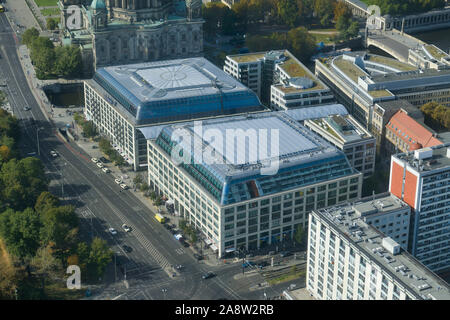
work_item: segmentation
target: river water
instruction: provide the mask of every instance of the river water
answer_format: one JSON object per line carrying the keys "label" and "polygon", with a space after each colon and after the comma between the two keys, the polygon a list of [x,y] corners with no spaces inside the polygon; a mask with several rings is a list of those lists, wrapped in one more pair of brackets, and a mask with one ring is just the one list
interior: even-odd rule
{"label": "river water", "polygon": [[450,28],[446,28],[448,29],[443,29],[437,30],[418,33],[413,34],[411,35],[427,43],[436,45],[438,47],[444,51],[448,53],[450,49]]}

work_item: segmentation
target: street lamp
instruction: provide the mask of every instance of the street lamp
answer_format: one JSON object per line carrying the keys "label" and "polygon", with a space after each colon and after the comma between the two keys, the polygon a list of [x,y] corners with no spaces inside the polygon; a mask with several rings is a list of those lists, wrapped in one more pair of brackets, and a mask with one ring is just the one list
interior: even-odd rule
{"label": "street lamp", "polygon": [[40,152],[39,137],[39,131],[45,128],[41,127],[38,127],[40,128],[36,128],[37,145],[38,154],[40,157]]}

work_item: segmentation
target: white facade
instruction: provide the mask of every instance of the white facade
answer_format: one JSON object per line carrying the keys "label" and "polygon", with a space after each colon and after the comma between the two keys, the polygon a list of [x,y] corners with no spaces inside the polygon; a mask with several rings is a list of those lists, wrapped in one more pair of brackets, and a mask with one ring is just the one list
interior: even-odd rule
{"label": "white facade", "polygon": [[228,250],[243,247],[249,250],[258,248],[266,244],[278,242],[283,240],[282,234],[287,234],[286,238],[291,238],[298,225],[307,226],[309,212],[314,209],[358,199],[361,194],[362,174],[355,174],[293,190],[230,205],[222,206],[211,196],[209,192],[194,180],[191,175],[181,168],[174,166],[170,159],[154,141],[148,139],[148,179],[150,185],[168,198],[174,201],[175,209],[217,246],[220,257]]}
{"label": "white facade", "polygon": [[[306,281],[307,289],[315,298],[325,300],[449,300],[450,296],[448,285],[411,256],[404,252],[393,256],[382,244],[385,236],[377,232],[362,221],[352,223],[350,219],[338,220],[333,213],[329,214],[323,210],[319,211],[313,211],[310,215],[308,235],[307,272]],[[350,227],[344,224],[350,222]]]}

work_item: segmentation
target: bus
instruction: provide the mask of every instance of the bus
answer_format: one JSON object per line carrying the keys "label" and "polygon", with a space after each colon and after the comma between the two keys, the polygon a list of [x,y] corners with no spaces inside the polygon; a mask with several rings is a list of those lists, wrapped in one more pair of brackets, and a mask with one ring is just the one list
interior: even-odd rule
{"label": "bus", "polygon": [[5,12],[5,7],[2,5],[0,5],[0,12]]}
{"label": "bus", "polygon": [[155,218],[158,222],[163,223],[165,222],[165,218],[161,215],[158,213],[156,215],[155,213]]}

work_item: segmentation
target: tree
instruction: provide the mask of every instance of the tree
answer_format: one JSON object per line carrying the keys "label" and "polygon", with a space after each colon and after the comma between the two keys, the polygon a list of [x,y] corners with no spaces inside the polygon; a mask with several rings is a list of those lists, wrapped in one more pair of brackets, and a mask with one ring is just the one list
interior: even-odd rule
{"label": "tree", "polygon": [[347,30],[347,34],[349,38],[353,38],[358,36],[359,32],[359,23],[357,21],[353,21],[350,25]]}
{"label": "tree", "polygon": [[51,30],[55,30],[57,27],[57,23],[56,19],[51,18],[47,18],[46,21],[46,25],[47,29]]}
{"label": "tree", "polygon": [[28,29],[23,33],[22,38],[22,43],[28,46],[29,47],[33,41],[39,37],[39,32],[36,28],[32,27],[33,28]]}
{"label": "tree", "polygon": [[291,27],[292,28],[294,27],[296,22],[298,11],[298,9],[296,0],[278,0],[277,3],[277,13],[282,22]]}
{"label": "tree", "polygon": [[49,277],[52,278],[56,278],[61,270],[62,266],[60,261],[55,258],[52,253],[52,250],[50,246],[46,246],[44,247],[40,247],[37,251],[36,255],[31,259],[30,266],[34,269],[34,273],[40,277],[42,281],[42,287],[44,287],[45,279]]}
{"label": "tree", "polygon": [[45,76],[52,74],[53,72],[56,57],[53,43],[49,38],[45,37],[38,37],[31,42],[31,46],[30,55],[31,59],[37,70],[37,72]]}
{"label": "tree", "polygon": [[41,226],[39,217],[32,209],[28,208],[23,211],[15,211],[11,209],[7,209],[4,213],[0,215],[0,236],[3,238],[7,248],[10,253],[22,260],[26,258],[31,258],[35,255],[40,243],[39,231]]}
{"label": "tree", "polygon": [[346,20],[351,19],[352,17],[352,13],[350,9],[347,4],[343,1],[337,1],[336,3],[335,1],[333,12],[335,21],[339,21],[337,20],[342,17]]}
{"label": "tree", "polygon": [[305,232],[303,227],[300,223],[297,227],[296,231],[295,229],[294,238],[295,242],[299,244],[301,246],[303,246],[305,238]]}
{"label": "tree", "polygon": [[54,73],[58,75],[66,78],[70,77],[74,77],[82,72],[82,61],[81,52],[79,47],[73,45],[71,46],[64,46],[55,48],[55,59],[56,59],[54,67]]}
{"label": "tree", "polygon": [[55,255],[57,257],[62,261],[66,261],[67,257],[69,256],[72,249],[76,244],[78,239],[77,237],[78,233],[79,220],[74,210],[74,206],[62,206],[58,207],[48,208],[41,213],[42,226],[40,232],[41,241],[45,245],[49,244]]}
{"label": "tree", "polygon": [[83,132],[86,137],[91,138],[96,136],[97,134],[97,132],[94,123],[91,121],[85,121],[82,125]]}
{"label": "tree", "polygon": [[48,184],[45,174],[42,162],[38,159],[34,157],[29,157],[19,161],[13,159],[3,164],[0,171],[0,184],[2,187],[0,191],[0,197],[13,208],[17,210],[22,210],[28,207],[33,207],[38,197],[42,192],[47,190]]}
{"label": "tree", "polygon": [[98,238],[94,238],[92,242],[90,247],[89,258],[89,263],[91,275],[95,276],[96,278],[102,276],[104,272],[107,265],[112,262],[113,252],[108,246],[106,241],[102,239]]}
{"label": "tree", "polygon": [[143,183],[144,181],[144,179],[141,174],[138,174],[134,177],[133,182],[133,183],[137,185]]}
{"label": "tree", "polygon": [[43,191],[39,196],[36,201],[35,208],[36,212],[41,213],[42,213],[46,210],[56,207],[59,205],[59,199],[48,191]]}
{"label": "tree", "polygon": [[303,27],[299,27],[289,31],[287,36],[288,46],[294,55],[302,61],[305,62],[309,60],[315,50],[315,38],[310,34],[309,34],[307,29]]}

